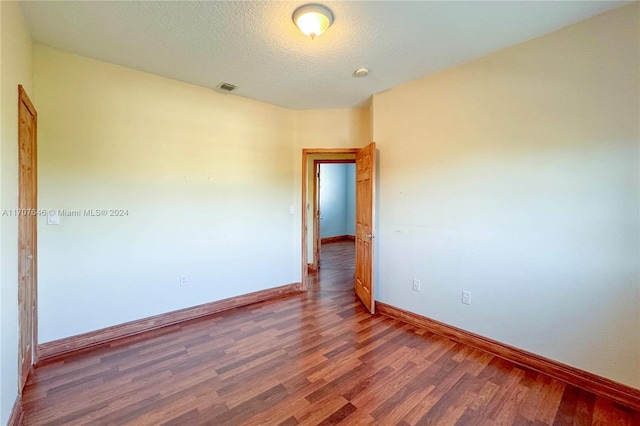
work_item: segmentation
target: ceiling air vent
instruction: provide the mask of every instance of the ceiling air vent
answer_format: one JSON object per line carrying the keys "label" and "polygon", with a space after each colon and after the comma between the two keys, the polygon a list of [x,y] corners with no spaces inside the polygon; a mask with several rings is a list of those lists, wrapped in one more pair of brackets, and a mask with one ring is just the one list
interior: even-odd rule
{"label": "ceiling air vent", "polygon": [[216,87],[219,92],[226,93],[230,93],[236,90],[237,88],[238,87],[230,83],[222,82]]}

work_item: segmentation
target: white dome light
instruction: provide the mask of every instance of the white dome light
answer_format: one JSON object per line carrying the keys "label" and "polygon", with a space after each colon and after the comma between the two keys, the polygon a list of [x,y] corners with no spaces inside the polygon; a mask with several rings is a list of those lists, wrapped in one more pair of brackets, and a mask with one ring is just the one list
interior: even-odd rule
{"label": "white dome light", "polygon": [[294,11],[293,20],[296,25],[305,35],[309,36],[313,39],[321,34],[329,28],[333,21],[333,16],[330,10],[325,7],[320,5],[311,4],[309,5],[304,5]]}

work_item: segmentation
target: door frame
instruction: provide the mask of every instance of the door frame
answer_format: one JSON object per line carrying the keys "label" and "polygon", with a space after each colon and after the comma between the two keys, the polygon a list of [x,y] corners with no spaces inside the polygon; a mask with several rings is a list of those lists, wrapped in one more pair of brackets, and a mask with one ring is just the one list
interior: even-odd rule
{"label": "door frame", "polygon": [[[308,161],[310,155],[319,154],[356,154],[360,148],[313,148],[302,150],[302,194],[301,205],[302,229],[301,234],[302,256],[302,291],[308,291],[308,233],[307,225],[308,215],[307,209],[308,181]],[[315,246],[314,253],[315,255]]]}
{"label": "door frame", "polygon": [[[19,394],[22,394],[23,387],[33,366],[37,361],[38,357],[37,346],[38,339],[37,302],[37,219],[37,215],[19,215],[18,220],[18,312],[19,342],[18,366]],[[31,189],[35,198],[35,205],[27,207],[37,211],[37,130],[38,116],[35,108],[22,85],[18,85],[18,204],[18,208],[24,208],[22,200]],[[31,364],[27,371],[23,371],[22,354],[23,349],[22,334],[24,323],[22,316],[23,306],[26,302],[25,298],[19,296],[27,291],[24,287],[21,279],[22,267],[25,263],[24,254],[21,248],[24,244],[22,228],[25,220],[32,220],[36,223],[33,229],[32,254],[32,270],[31,291],[33,299],[33,305],[29,311],[32,315],[31,322],[32,326],[31,335]],[[22,140],[25,136],[21,129],[20,122],[23,118],[20,105],[24,105],[32,116],[34,121],[33,148],[31,155],[31,164],[34,170],[33,181],[30,188],[25,187],[21,177],[21,173],[23,150],[23,144]]]}
{"label": "door frame", "polygon": [[319,173],[320,173],[319,165],[324,164],[355,164],[355,158],[353,159],[318,159],[314,160],[314,171],[315,169],[313,188],[313,209],[312,211],[314,215],[313,228],[313,262],[309,268],[315,271],[320,267],[320,257],[321,243],[320,220],[318,216],[321,214],[319,205],[320,199],[319,191],[320,179]]}

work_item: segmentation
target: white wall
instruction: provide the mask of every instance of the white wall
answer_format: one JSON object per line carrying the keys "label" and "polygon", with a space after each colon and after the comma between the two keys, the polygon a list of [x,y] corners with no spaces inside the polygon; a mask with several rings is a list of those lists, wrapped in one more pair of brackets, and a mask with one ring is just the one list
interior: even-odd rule
{"label": "white wall", "polygon": [[[339,163],[334,164],[326,163],[320,165],[320,207],[322,220],[320,230],[321,238],[348,235],[354,235],[355,209],[355,176],[353,172],[348,172],[355,170],[355,164]],[[348,181],[350,177],[354,182]]]}
{"label": "white wall", "polygon": [[[36,98],[39,110],[39,204],[46,209],[128,209],[127,217],[61,217],[59,226],[47,226],[42,218],[39,237],[39,317],[41,342],[45,342],[190,306],[300,281],[300,248],[292,243],[295,230],[299,228],[300,216],[288,213],[294,203],[295,111],[240,98],[218,94],[210,90],[62,52],[38,45],[35,52]],[[187,276],[188,286],[179,287],[181,275]]]}
{"label": "white wall", "polygon": [[0,423],[6,424],[18,392],[18,275],[18,225],[16,217],[1,215],[2,210],[16,209],[18,205],[18,85],[22,84],[33,101],[33,74],[32,65],[33,59],[32,42],[25,23],[20,4],[12,1],[1,1],[0,6],[0,80],[1,84],[0,139],[1,143],[0,150],[0,320]]}
{"label": "white wall", "polygon": [[[640,388],[640,295],[639,70],[638,4],[636,3],[528,42],[376,95],[373,101],[374,138],[380,151],[378,293],[381,301],[586,370]],[[471,306],[460,304],[461,290],[471,291]],[[410,286],[414,277],[422,280],[422,292],[414,293]]]}

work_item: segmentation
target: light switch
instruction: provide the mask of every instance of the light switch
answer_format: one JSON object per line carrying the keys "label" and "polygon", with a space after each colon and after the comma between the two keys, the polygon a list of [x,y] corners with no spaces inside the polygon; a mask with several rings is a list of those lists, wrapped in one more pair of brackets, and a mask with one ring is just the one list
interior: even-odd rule
{"label": "light switch", "polygon": [[50,225],[59,225],[59,216],[57,211],[55,210],[50,210],[49,212],[48,210],[47,220],[47,224]]}
{"label": "light switch", "polygon": [[292,216],[295,212],[294,205],[290,205],[290,207],[289,211]]}

